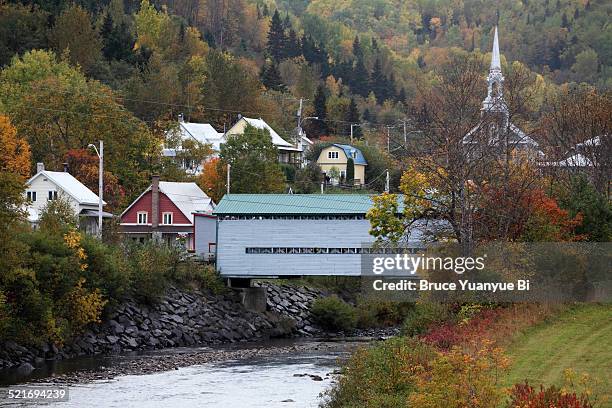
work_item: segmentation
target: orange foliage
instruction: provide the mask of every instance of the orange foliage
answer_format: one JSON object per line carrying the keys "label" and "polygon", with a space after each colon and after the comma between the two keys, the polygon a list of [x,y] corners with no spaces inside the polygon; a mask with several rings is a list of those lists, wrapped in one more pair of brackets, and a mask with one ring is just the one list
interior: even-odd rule
{"label": "orange foliage", "polygon": [[[98,192],[98,181],[99,175],[98,171],[99,161],[97,155],[84,149],[73,149],[66,152],[65,156],[65,160],[68,164],[69,170],[72,175],[94,192]],[[103,199],[107,202],[109,212],[120,207],[125,196],[125,192],[118,179],[115,175],[105,170],[103,175],[104,187]]]}
{"label": "orange foliage", "polygon": [[0,115],[0,171],[15,173],[24,178],[28,178],[30,174],[31,158],[30,147],[26,140],[22,139],[17,136],[17,132],[7,116]]}
{"label": "orange foliage", "polygon": [[216,203],[220,201],[225,192],[225,183],[226,173],[222,164],[219,158],[214,158],[204,163],[202,171],[197,180],[197,183],[204,192]]}

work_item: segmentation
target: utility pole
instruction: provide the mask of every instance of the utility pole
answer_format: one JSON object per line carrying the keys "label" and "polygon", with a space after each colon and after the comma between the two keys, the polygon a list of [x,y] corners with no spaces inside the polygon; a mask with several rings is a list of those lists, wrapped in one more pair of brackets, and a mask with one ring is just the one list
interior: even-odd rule
{"label": "utility pole", "polygon": [[387,149],[389,153],[390,151],[390,132],[391,126],[387,126]]}
{"label": "utility pole", "polygon": [[388,193],[390,192],[390,176],[388,168],[386,171],[385,192]]}
{"label": "utility pole", "polygon": [[99,189],[98,194],[99,198],[98,207],[98,237],[102,240],[102,225],[103,201],[103,164],[104,150],[103,141],[100,139],[99,144],[100,149],[98,150],[95,145],[89,143],[88,147],[92,147],[95,151],[99,158],[99,181],[98,185]]}
{"label": "utility pole", "polygon": [[231,194],[230,193],[230,182],[231,178],[230,176],[231,168],[231,164],[228,163],[227,166],[227,179],[226,183],[227,191],[227,195]]}
{"label": "utility pole", "polygon": [[299,107],[297,113],[297,128],[298,130],[296,138],[296,147],[298,147],[301,139],[301,134],[302,130],[301,126],[302,122],[301,118],[302,116],[303,102],[303,98],[300,98],[299,103]]}

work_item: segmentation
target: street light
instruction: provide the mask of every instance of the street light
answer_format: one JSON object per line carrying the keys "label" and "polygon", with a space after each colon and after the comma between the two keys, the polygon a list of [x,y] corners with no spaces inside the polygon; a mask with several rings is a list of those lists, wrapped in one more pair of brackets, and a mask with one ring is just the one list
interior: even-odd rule
{"label": "street light", "polygon": [[103,142],[101,139],[99,142],[100,149],[98,150],[94,144],[90,144],[87,146],[94,149],[99,158],[99,192],[98,197],[99,195],[98,210],[98,235],[101,240],[102,238],[102,219],[103,197],[103,161],[104,149]]}

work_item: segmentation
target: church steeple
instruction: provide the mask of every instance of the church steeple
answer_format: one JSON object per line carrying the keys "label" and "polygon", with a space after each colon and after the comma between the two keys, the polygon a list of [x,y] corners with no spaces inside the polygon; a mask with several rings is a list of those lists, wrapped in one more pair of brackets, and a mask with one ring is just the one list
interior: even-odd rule
{"label": "church steeple", "polygon": [[501,61],[499,47],[498,30],[497,25],[495,28],[491,62],[489,73],[487,78],[488,86],[488,92],[487,96],[484,100],[482,110],[484,112],[507,112],[507,108],[503,98],[503,87],[504,77],[501,70]]}

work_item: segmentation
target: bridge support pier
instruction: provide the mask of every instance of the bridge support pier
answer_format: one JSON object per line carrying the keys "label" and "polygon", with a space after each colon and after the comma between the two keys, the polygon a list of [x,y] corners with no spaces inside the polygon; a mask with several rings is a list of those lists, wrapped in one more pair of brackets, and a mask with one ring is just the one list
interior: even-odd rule
{"label": "bridge support pier", "polygon": [[241,302],[247,310],[258,312],[265,312],[267,307],[267,287],[252,287],[252,280],[243,278],[228,278],[228,286],[233,289],[238,291],[240,294]]}

